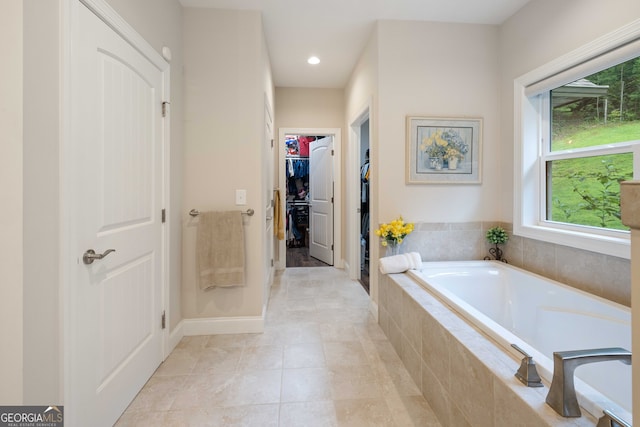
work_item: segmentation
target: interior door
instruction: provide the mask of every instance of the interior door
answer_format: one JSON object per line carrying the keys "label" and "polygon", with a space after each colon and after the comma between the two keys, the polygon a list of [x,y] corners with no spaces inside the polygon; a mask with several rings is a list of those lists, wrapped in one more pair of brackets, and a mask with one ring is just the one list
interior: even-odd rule
{"label": "interior door", "polygon": [[310,196],[309,219],[310,236],[309,255],[333,266],[333,164],[332,159],[333,137],[326,137],[315,141],[310,144],[309,176]]}
{"label": "interior door", "polygon": [[162,226],[161,222],[163,133],[162,118],[163,72],[86,7],[78,3],[72,26],[71,93],[71,158],[68,166],[73,168],[70,200],[73,205],[71,250],[78,261],[70,282],[69,323],[69,402],[65,403],[71,426],[112,426],[162,361],[161,304],[162,280]]}

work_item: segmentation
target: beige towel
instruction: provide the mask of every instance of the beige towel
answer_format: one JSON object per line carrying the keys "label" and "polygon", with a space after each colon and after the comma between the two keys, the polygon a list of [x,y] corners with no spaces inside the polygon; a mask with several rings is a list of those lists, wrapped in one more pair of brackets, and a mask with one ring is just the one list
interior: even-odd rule
{"label": "beige towel", "polygon": [[411,252],[409,253],[380,258],[379,261],[379,269],[382,274],[402,273],[410,269],[417,269],[421,267],[422,263],[420,254],[416,252]]}
{"label": "beige towel", "polygon": [[204,290],[215,287],[222,287],[241,286],[245,285],[245,249],[242,216],[241,211],[231,211],[227,212],[205,212],[200,214],[197,232],[196,252],[197,266],[197,274],[200,288]]}
{"label": "beige towel", "polygon": [[277,188],[274,192],[274,234],[278,240],[284,240],[284,222],[283,218],[281,202],[280,197],[280,193]]}

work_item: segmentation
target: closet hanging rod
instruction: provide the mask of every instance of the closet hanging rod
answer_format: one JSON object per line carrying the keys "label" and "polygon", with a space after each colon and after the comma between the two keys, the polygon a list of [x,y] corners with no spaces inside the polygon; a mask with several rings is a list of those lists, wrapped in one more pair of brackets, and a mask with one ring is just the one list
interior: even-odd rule
{"label": "closet hanging rod", "polygon": [[[196,216],[200,215],[200,211],[196,209],[191,209],[189,213],[189,215],[193,217],[198,217]],[[246,210],[248,211],[242,212],[241,213],[242,215],[253,216],[255,212],[253,209],[250,208]]]}

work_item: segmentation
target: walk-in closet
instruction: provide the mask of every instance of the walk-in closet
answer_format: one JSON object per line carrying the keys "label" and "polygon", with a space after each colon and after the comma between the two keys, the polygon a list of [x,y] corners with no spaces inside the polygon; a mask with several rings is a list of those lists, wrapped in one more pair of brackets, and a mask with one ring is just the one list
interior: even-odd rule
{"label": "walk-in closet", "polygon": [[287,247],[286,262],[286,267],[328,266],[323,262],[310,256],[309,252],[310,236],[310,152],[310,144],[318,138],[316,136],[296,135],[285,135],[285,162],[286,194],[286,243]]}

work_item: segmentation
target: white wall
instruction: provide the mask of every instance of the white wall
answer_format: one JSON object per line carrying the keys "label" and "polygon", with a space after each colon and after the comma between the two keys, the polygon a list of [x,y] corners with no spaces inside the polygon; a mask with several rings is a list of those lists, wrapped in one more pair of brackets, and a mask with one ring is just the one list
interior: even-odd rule
{"label": "white wall", "polygon": [[23,203],[22,166],[23,151],[22,147],[23,129],[22,107],[24,102],[22,93],[23,85],[23,7],[22,0],[6,0],[0,3],[0,49],[3,53],[3,62],[0,83],[0,169],[0,199],[4,208],[0,212],[0,234],[2,241],[0,248],[0,271],[2,271],[2,285],[0,289],[0,335],[2,342],[0,349],[0,402],[4,405],[19,405],[23,403],[23,271],[22,207]]}
{"label": "white wall", "polygon": [[[265,212],[262,203],[262,165],[260,144],[263,140],[265,89],[264,53],[261,15],[257,12],[186,8],[183,13],[185,120],[183,239],[183,275],[182,298],[184,319],[258,316],[262,315],[264,249],[263,236]],[[246,286],[202,291],[197,287],[195,272],[195,255],[196,221],[186,213],[193,208],[201,210],[231,210],[253,208],[256,215],[245,219],[246,267]],[[247,189],[247,206],[235,206],[235,189]]]}

